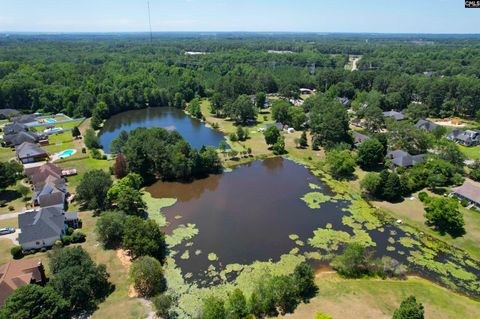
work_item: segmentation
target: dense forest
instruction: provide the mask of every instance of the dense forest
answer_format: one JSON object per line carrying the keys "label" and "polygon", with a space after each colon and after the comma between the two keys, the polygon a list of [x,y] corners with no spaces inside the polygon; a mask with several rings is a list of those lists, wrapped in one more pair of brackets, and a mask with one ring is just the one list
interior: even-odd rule
{"label": "dense forest", "polygon": [[[16,35],[0,38],[0,108],[13,108],[28,111],[61,112],[76,116],[94,116],[94,124],[114,114],[125,110],[164,105],[183,107],[196,96],[210,97],[215,93],[220,94],[224,103],[234,100],[241,95],[251,95],[261,92],[294,96],[300,87],[329,91],[334,95],[355,99],[359,94],[372,91],[378,94],[378,105],[384,110],[402,110],[413,102],[421,102],[427,106],[429,115],[440,117],[457,116],[473,118],[480,108],[480,39],[475,37],[410,36],[350,35],[276,34],[188,34],[155,34],[152,42],[146,41],[145,35],[100,35],[38,36]],[[358,66],[360,72],[351,72],[344,69],[351,55],[363,55]],[[191,55],[185,53],[190,51],[204,53]]]}

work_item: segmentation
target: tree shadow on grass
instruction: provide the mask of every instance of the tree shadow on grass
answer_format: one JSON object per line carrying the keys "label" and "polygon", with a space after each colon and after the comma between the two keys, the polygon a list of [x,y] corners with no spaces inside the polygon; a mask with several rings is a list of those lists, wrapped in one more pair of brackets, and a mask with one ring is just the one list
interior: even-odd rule
{"label": "tree shadow on grass", "polygon": [[18,191],[14,190],[4,190],[0,192],[0,206],[4,207],[9,202],[13,201],[22,197],[22,196]]}

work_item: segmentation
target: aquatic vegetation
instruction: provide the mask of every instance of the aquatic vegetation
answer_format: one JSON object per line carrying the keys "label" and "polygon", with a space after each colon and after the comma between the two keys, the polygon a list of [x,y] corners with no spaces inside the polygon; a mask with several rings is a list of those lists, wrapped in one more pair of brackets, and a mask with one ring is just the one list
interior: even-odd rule
{"label": "aquatic vegetation", "polygon": [[203,252],[199,249],[198,249],[196,250],[195,251],[195,255],[197,256],[201,254]]}
{"label": "aquatic vegetation", "polygon": [[223,173],[228,173],[233,172],[233,169],[229,167],[225,167],[223,170]]}
{"label": "aquatic vegetation", "polygon": [[322,188],[318,185],[313,183],[309,183],[309,188],[313,190],[317,190]]}
{"label": "aquatic vegetation", "polygon": [[308,206],[309,207],[313,209],[319,209],[321,203],[327,202],[331,200],[331,197],[319,192],[311,192],[306,194],[301,198]]}
{"label": "aquatic vegetation", "polygon": [[300,246],[304,246],[304,242],[300,240],[296,240],[295,243],[296,245]]}
{"label": "aquatic vegetation", "polygon": [[289,234],[289,238],[294,241],[299,239],[299,236],[295,234],[291,234],[290,236]]}
{"label": "aquatic vegetation", "polygon": [[177,202],[177,198],[153,198],[149,192],[143,192],[143,199],[147,205],[147,212],[150,219],[154,219],[161,227],[167,226],[167,221],[164,215],[162,214],[161,209],[172,206]]}
{"label": "aquatic vegetation", "polygon": [[421,244],[421,243],[414,239],[410,237],[401,237],[398,241],[401,245],[407,248],[412,248],[415,246],[420,246]]}
{"label": "aquatic vegetation", "polygon": [[327,229],[332,229],[333,225],[331,223],[327,223],[325,227]]}
{"label": "aquatic vegetation", "polygon": [[182,225],[173,230],[172,234],[166,236],[166,241],[167,245],[171,248],[176,246],[180,244],[184,241],[192,239],[193,237],[197,235],[199,231],[198,230],[194,224],[190,224],[184,225]]}
{"label": "aquatic vegetation", "polygon": [[188,260],[190,258],[189,251],[190,250],[185,250],[185,252],[179,257],[184,260]]}
{"label": "aquatic vegetation", "polygon": [[381,227],[383,224],[377,217],[375,214],[375,208],[371,207],[368,203],[363,200],[353,200],[348,208],[343,210],[350,212],[352,218],[345,218],[342,222],[347,225],[353,228],[357,228],[353,225],[356,223],[363,225],[366,229],[371,230]]}
{"label": "aquatic vegetation", "polygon": [[294,247],[296,248],[291,249],[289,253],[290,254],[294,255],[298,254],[300,250],[299,249],[298,247]]}
{"label": "aquatic vegetation", "polygon": [[184,218],[180,215],[176,215],[174,218],[178,220],[182,218]]}
{"label": "aquatic vegetation", "polygon": [[311,246],[328,251],[337,250],[341,244],[347,243],[350,241],[351,237],[347,232],[330,229],[318,229],[314,231],[314,236],[307,241]]}
{"label": "aquatic vegetation", "polygon": [[369,247],[376,246],[376,244],[372,239],[368,233],[367,231],[360,229],[353,229],[354,235],[349,242],[353,242],[362,244],[365,247]]}
{"label": "aquatic vegetation", "polygon": [[393,246],[390,246],[390,245],[386,247],[386,250],[391,252],[396,250],[397,249]]}
{"label": "aquatic vegetation", "polygon": [[218,260],[218,256],[214,253],[209,253],[208,256],[208,260],[210,261],[214,261]]}
{"label": "aquatic vegetation", "polygon": [[388,240],[389,243],[393,245],[393,243],[394,245],[396,241],[395,240],[393,237],[389,237]]}

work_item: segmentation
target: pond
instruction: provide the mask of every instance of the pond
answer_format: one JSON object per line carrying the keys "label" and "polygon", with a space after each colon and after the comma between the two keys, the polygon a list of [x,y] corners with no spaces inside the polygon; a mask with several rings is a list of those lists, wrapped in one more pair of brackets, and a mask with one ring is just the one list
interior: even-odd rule
{"label": "pond", "polygon": [[169,130],[175,130],[179,132],[185,140],[189,142],[194,147],[199,149],[204,145],[217,147],[220,141],[224,140],[224,135],[217,131],[207,127],[204,123],[197,119],[192,118],[179,109],[167,107],[156,107],[143,109],[128,111],[117,114],[108,119],[99,134],[100,143],[104,148],[105,152],[109,153],[112,140],[116,138],[122,130],[131,131],[139,127],[147,127],[145,128],[160,127]]}
{"label": "pond", "polygon": [[480,296],[478,280],[480,265],[460,252],[450,252],[437,244],[433,244],[406,225],[382,221],[374,215],[375,211],[365,201],[353,198],[347,194],[337,194],[305,167],[283,158],[272,158],[239,166],[230,172],[187,183],[158,182],[146,189],[155,198],[177,198],[176,204],[161,210],[169,223],[165,228],[172,256],[186,280],[204,287],[235,279],[236,271],[220,274],[222,270],[235,268],[239,265],[248,265],[256,261],[277,261],[285,254],[304,255],[315,267],[326,261],[325,256],[335,254],[348,242],[358,242],[373,249],[376,257],[389,256],[408,266],[410,271],[446,285],[453,283],[459,289],[471,295]]}

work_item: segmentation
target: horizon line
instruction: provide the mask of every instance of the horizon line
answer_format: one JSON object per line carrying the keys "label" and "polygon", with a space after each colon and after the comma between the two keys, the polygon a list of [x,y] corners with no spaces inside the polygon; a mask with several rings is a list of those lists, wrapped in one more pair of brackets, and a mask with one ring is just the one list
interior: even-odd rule
{"label": "horizon line", "polygon": [[[345,31],[243,31],[239,30],[235,31],[186,31],[188,30],[178,31],[171,30],[169,31],[152,31],[153,34],[174,33],[196,33],[200,34],[233,33],[267,34],[303,34],[322,35],[341,34],[364,35],[439,35],[467,35],[469,36],[476,35],[480,36],[480,33],[472,33],[454,32],[450,33],[422,32],[388,32],[366,31],[353,31],[349,32]],[[67,34],[149,34],[151,31],[10,31],[0,30],[0,34],[27,34],[31,35],[54,34],[58,35]]]}

